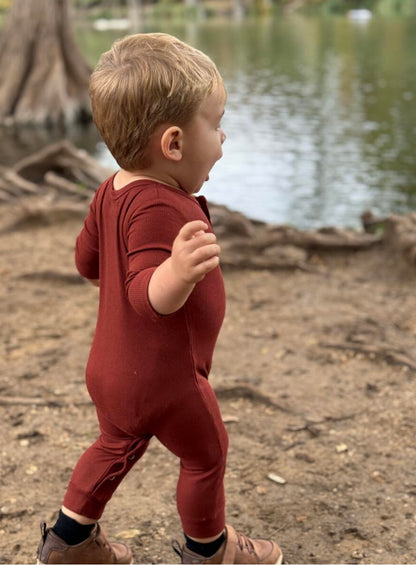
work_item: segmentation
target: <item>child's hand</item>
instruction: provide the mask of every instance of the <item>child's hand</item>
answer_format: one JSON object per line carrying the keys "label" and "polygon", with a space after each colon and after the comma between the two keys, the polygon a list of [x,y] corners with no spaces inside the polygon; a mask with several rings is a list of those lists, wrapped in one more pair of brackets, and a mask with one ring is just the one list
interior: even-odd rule
{"label": "child's hand", "polygon": [[220,247],[216,243],[216,236],[212,233],[206,233],[208,226],[204,221],[196,220],[187,223],[182,227],[173,243],[171,259],[173,269],[180,280],[189,284],[194,284],[202,280],[206,274],[218,266],[219,262]]}
{"label": "child's hand", "polygon": [[219,258],[220,248],[216,243],[216,236],[211,233],[206,233],[208,226],[204,221],[196,220],[185,224],[179,232],[173,243],[171,256],[159,265],[154,272],[149,282],[148,293],[149,300],[154,310],[162,315],[168,315],[177,311],[184,305],[196,284],[204,278],[206,274],[219,265]]}

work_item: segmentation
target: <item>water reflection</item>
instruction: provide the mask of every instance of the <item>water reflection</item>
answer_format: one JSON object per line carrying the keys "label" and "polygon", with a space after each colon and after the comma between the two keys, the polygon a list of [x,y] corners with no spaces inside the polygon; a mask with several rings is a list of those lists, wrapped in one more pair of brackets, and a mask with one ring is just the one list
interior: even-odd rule
{"label": "water reflection", "polygon": [[[416,123],[413,99],[416,92],[414,22],[377,20],[359,29],[344,18],[322,19],[307,19],[294,18],[267,25],[254,37],[247,32],[239,42],[240,30],[234,30],[232,50],[239,46],[239,62],[247,52],[246,67],[228,65],[228,58],[222,63],[229,90],[229,104],[224,126],[229,136],[225,152],[227,160],[218,164],[209,193],[213,199],[225,199],[243,211],[270,221],[289,223],[303,227],[320,226],[326,224],[357,225],[363,209],[370,208],[380,215],[413,208],[416,188],[416,164],[413,145]],[[222,48],[216,48],[216,60],[221,60]],[[222,194],[222,186],[227,186],[227,195]]]}
{"label": "water reflection", "polygon": [[[345,17],[307,17],[292,16],[273,19],[230,21],[206,21],[200,23],[149,25],[143,31],[164,31],[178,36],[209,53],[219,66],[228,87],[228,102],[223,124],[228,137],[224,147],[224,159],[217,163],[203,192],[211,200],[226,204],[253,217],[277,223],[289,223],[304,228],[326,225],[358,225],[360,214],[368,208],[381,215],[410,210],[416,206],[416,161],[414,147],[416,128],[416,21],[409,18],[373,18],[363,26]],[[93,65],[103,50],[107,49],[120,32],[99,33],[79,31],[79,42]],[[106,165],[116,166],[104,146],[99,143],[95,129],[85,130],[74,130],[71,135],[76,144],[91,151]]]}
{"label": "water reflection", "polygon": [[[97,155],[97,144],[101,141],[97,131],[93,125],[71,125],[64,134],[60,128],[53,129],[49,129],[38,127],[4,127],[0,129],[0,165],[5,166],[11,166],[24,157],[27,156],[51,143],[57,142],[67,136],[75,146],[84,149],[93,155]],[[103,154],[103,158],[107,160],[108,156]],[[109,153],[106,149],[104,153]]]}

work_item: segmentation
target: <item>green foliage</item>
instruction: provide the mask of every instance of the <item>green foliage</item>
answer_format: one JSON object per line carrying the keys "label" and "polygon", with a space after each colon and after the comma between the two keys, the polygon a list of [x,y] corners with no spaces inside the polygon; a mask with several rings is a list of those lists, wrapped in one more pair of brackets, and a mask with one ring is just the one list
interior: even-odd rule
{"label": "green foliage", "polygon": [[313,11],[317,11],[324,14],[344,14],[350,10],[360,8],[365,8],[370,10],[376,14],[386,16],[398,15],[405,16],[412,16],[416,15],[416,4],[415,0],[305,0],[305,2],[303,10],[308,12]]}
{"label": "green foliage", "polygon": [[198,7],[191,8],[187,7],[184,2],[178,2],[175,0],[158,0],[154,5],[152,11],[152,15],[155,20],[166,18],[177,20],[182,20],[185,18],[195,18],[198,14]]}
{"label": "green foliage", "polygon": [[378,0],[376,7],[376,13],[385,16],[397,15],[404,16],[412,16],[416,15],[416,4],[414,0]]}
{"label": "green foliage", "polygon": [[12,0],[0,0],[0,12],[5,12],[9,10],[11,6]]}
{"label": "green foliage", "polygon": [[80,195],[86,195],[89,189],[87,184],[83,182],[78,182],[77,185],[77,191],[78,191]]}
{"label": "green foliage", "polygon": [[[304,0],[300,11],[307,12],[318,12],[324,14],[344,14],[349,10],[359,8],[366,8],[379,15],[386,16],[398,15],[403,16],[416,16],[416,0]],[[201,7],[206,17],[216,16],[218,8],[223,5],[224,0],[217,1],[213,0],[199,0],[199,8],[190,8],[186,6],[184,0],[144,0],[144,4],[151,8],[151,14],[155,19],[170,18],[176,19],[197,17]],[[91,17],[114,18],[126,13],[127,6],[127,0],[70,0],[75,8],[91,11]],[[261,13],[276,9],[290,3],[290,0],[247,0],[245,4],[250,12]],[[9,10],[13,0],[0,0],[0,24]]]}

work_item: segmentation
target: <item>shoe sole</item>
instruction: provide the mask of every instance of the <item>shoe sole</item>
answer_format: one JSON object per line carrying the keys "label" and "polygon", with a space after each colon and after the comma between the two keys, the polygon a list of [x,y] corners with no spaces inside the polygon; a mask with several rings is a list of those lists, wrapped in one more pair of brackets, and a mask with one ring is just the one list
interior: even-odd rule
{"label": "shoe sole", "polygon": [[275,565],[281,565],[283,562],[283,555],[281,552],[280,555],[275,563]]}
{"label": "shoe sole", "polygon": [[[47,563],[42,562],[44,561],[39,561],[39,559],[36,559],[36,565],[47,565]],[[134,563],[133,557],[132,557],[130,562],[129,560],[129,565],[132,565],[130,564]],[[280,564],[275,564],[278,565]]]}

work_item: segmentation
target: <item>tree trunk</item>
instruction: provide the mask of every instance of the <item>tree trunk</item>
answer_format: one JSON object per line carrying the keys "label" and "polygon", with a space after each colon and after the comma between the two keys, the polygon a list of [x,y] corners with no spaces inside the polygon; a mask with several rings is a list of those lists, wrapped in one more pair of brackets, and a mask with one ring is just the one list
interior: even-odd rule
{"label": "tree trunk", "polygon": [[68,0],[14,0],[8,20],[0,38],[0,67],[2,71],[0,78],[0,124],[39,124],[51,126],[76,121],[87,121],[91,119],[90,103],[88,95],[88,83],[91,70],[85,61],[76,43],[70,22]]}

